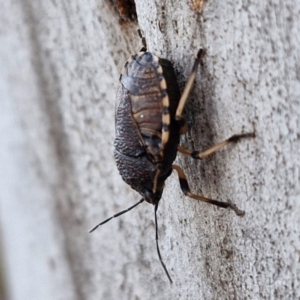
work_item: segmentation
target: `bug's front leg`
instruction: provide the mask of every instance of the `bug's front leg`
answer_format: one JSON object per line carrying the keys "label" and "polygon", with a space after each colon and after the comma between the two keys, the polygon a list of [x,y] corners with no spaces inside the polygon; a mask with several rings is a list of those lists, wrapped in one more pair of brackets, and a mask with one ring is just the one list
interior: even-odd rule
{"label": "bug's front leg", "polygon": [[181,97],[176,111],[176,115],[175,116],[176,120],[181,120],[182,118],[182,114],[187,101],[189,95],[194,83],[198,67],[201,59],[204,54],[204,50],[202,49],[201,48],[198,52],[197,57],[195,61],[193,66],[192,71],[188,79],[185,87]]}
{"label": "bug's front leg", "polygon": [[198,151],[192,151],[184,147],[179,145],[178,147],[178,151],[186,155],[190,156],[195,159],[203,159],[221,149],[227,145],[231,143],[235,143],[244,138],[251,138],[255,137],[255,134],[253,133],[245,133],[247,134],[234,135],[222,142],[202,152]]}
{"label": "bug's front leg", "polygon": [[183,171],[180,167],[176,165],[172,165],[172,168],[177,171],[182,192],[187,196],[196,200],[202,201],[211,204],[221,207],[225,208],[229,208],[233,210],[237,215],[242,216],[246,213],[245,212],[241,210],[234,204],[228,201],[229,202],[223,202],[211,199],[206,198],[202,196],[196,195],[192,193],[191,192],[185,175]]}

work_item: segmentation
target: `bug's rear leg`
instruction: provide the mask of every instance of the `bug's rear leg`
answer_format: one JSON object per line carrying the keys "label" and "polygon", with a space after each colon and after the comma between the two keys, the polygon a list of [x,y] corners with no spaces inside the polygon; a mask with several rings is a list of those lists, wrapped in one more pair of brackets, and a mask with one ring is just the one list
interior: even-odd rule
{"label": "bug's rear leg", "polygon": [[202,152],[198,151],[192,151],[182,146],[178,146],[178,151],[186,155],[190,156],[195,159],[203,159],[221,149],[227,145],[231,143],[235,143],[244,138],[251,138],[255,137],[255,134],[253,133],[245,133],[247,134],[233,135],[233,136],[218,144],[212,147],[207,150]]}
{"label": "bug's rear leg", "polygon": [[241,210],[234,204],[229,201],[227,202],[223,202],[211,199],[206,198],[202,196],[196,195],[192,193],[191,192],[185,175],[183,171],[180,167],[176,165],[172,165],[172,168],[177,171],[182,192],[187,196],[196,200],[202,201],[211,204],[221,207],[225,208],[229,208],[233,210],[238,216],[242,216],[246,213],[245,212]]}
{"label": "bug's rear leg", "polygon": [[195,61],[193,66],[192,71],[189,77],[179,102],[176,112],[175,118],[178,120],[179,120],[182,118],[182,114],[189,95],[194,83],[198,67],[201,59],[204,53],[204,50],[202,49],[201,48],[198,52],[197,57]]}

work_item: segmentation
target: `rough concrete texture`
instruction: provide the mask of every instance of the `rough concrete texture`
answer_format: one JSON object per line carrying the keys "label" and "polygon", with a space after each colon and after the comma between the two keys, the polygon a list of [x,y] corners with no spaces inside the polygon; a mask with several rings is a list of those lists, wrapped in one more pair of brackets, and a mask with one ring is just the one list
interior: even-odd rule
{"label": "rough concrete texture", "polygon": [[88,230],[98,222],[133,204],[141,198],[121,181],[113,159],[114,117],[114,97],[120,71],[128,56],[140,49],[141,43],[136,33],[137,23],[121,21],[110,1],[45,1],[41,3],[21,0],[3,3],[0,13],[0,110],[2,114],[0,122],[1,146],[0,215],[5,272],[9,299],[79,299],[298,299],[300,295],[299,231],[300,215],[299,161],[300,147],[300,72],[299,59],[300,1],[207,1],[202,12],[195,12],[190,0],[136,1],[139,25],[147,38],[148,49],[173,62],[182,88],[190,72],[196,52],[201,46],[206,52],[186,109],[186,118],[191,127],[181,143],[191,149],[205,149],[235,133],[256,131],[256,137],[231,145],[202,162],[179,155],[176,162],[184,168],[192,191],[214,199],[231,200],[247,213],[241,219],[234,212],[197,202],[182,195],[176,174],[168,179],[158,214],[161,253],[174,282],[170,285],[158,260],[155,245],[153,206],[146,203],[88,235]]}

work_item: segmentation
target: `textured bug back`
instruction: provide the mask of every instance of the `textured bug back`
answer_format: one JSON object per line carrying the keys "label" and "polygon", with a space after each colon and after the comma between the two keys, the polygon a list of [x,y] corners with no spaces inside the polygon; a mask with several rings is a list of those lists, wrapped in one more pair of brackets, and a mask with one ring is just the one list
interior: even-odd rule
{"label": "textured bug back", "polygon": [[[145,195],[145,190],[150,191],[154,190],[154,183],[158,168],[162,169],[159,175],[156,179],[156,185],[161,186],[170,173],[172,163],[176,156],[179,139],[179,127],[174,117],[180,94],[172,64],[169,61],[161,59],[149,52],[141,52],[135,55],[126,63],[120,79],[120,84],[117,95],[116,122],[115,155],[117,166],[124,181],[143,195]],[[164,113],[169,115],[168,134],[170,137],[165,144],[163,149],[162,143],[163,119]],[[164,154],[168,151],[168,155]]]}
{"label": "textured bug back", "polygon": [[139,56],[135,56],[133,60],[127,64],[126,72],[121,79],[121,83],[125,89],[129,92],[130,102],[133,119],[139,129],[142,136],[149,137],[153,135],[160,137],[162,125],[162,99],[159,75],[162,76],[157,71],[158,62],[153,61],[154,56],[150,52],[146,52]]}

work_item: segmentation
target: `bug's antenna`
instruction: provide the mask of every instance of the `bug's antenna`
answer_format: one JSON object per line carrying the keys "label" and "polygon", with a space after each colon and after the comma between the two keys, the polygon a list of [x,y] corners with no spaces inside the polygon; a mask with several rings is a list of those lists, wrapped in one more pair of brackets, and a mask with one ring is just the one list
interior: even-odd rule
{"label": "bug's antenna", "polygon": [[132,206],[127,209],[122,211],[107,219],[103,221],[91,229],[89,232],[90,233],[94,231],[100,226],[104,224],[112,219],[117,217],[129,211],[144,201],[143,197],[141,200]]}
{"label": "bug's antenna", "polygon": [[158,243],[158,228],[157,219],[157,215],[158,201],[155,205],[155,209],[154,207],[155,213],[155,222],[156,238],[156,243],[157,251],[159,258],[159,259],[166,274],[171,284],[173,283],[171,278],[165,265],[162,259],[159,248]]}

